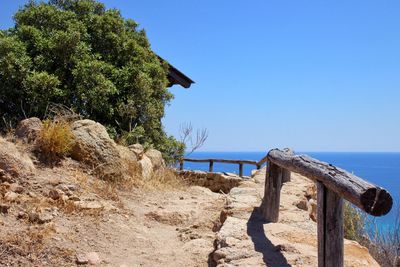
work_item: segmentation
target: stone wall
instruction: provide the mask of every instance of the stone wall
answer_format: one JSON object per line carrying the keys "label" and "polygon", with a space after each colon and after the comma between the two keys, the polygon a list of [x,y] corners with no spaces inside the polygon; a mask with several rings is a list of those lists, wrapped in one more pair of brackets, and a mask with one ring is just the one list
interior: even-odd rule
{"label": "stone wall", "polygon": [[178,175],[184,180],[188,182],[189,184],[194,185],[202,186],[208,188],[214,192],[221,192],[228,193],[233,187],[237,187],[244,179],[232,173],[211,172],[197,171],[181,170],[183,171],[178,171]]}

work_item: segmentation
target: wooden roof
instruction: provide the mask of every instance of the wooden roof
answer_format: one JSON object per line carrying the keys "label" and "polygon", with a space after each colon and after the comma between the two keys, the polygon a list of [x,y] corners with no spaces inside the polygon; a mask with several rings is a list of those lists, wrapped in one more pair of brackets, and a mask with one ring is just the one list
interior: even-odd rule
{"label": "wooden roof", "polygon": [[[176,84],[180,85],[185,88],[188,88],[192,85],[190,84],[196,83],[176,68],[170,64],[168,63],[169,70],[168,73],[167,77],[169,81],[168,87],[170,87]],[[161,61],[165,61],[164,59],[159,56],[158,56]]]}

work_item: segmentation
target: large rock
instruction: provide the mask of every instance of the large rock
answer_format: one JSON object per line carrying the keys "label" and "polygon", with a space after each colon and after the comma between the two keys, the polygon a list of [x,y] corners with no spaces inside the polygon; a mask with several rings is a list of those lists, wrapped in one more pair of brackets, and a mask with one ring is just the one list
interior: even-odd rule
{"label": "large rock", "polygon": [[134,152],[138,159],[139,160],[141,160],[144,154],[144,147],[140,144],[132,144],[134,145],[129,145],[128,148],[133,152]]}
{"label": "large rock", "polygon": [[145,156],[146,156],[150,159],[153,166],[153,169],[156,170],[161,169],[165,167],[165,162],[162,156],[161,152],[155,149],[149,149],[145,152]]}
{"label": "large rock", "polygon": [[15,135],[19,138],[25,140],[23,141],[29,142],[34,141],[39,135],[43,127],[43,123],[42,122],[39,118],[33,117],[31,118],[25,119],[19,122],[19,123],[15,131]]}
{"label": "large rock", "polygon": [[32,173],[35,169],[34,165],[32,161],[27,154],[19,151],[18,150],[14,143],[9,142],[4,139],[0,137],[0,169],[4,170],[5,172],[14,176],[19,176]]}
{"label": "large rock", "polygon": [[218,192],[223,191],[221,192],[227,193],[233,188],[239,186],[243,179],[237,175],[229,173],[211,172],[197,171],[183,170],[178,172],[178,175],[190,184],[195,185],[202,186],[208,188],[214,192]]}
{"label": "large rock", "polygon": [[140,172],[142,177],[147,180],[151,178],[153,174],[153,166],[151,160],[147,156],[143,155],[143,156],[139,162],[138,161],[140,168]]}
{"label": "large rock", "polygon": [[75,144],[72,150],[71,157],[79,161],[82,161],[92,166],[95,172],[103,179],[111,180],[128,179],[137,174],[140,169],[138,164],[136,155],[126,147],[116,144],[109,136],[104,126],[91,120],[80,120],[74,122],[72,125],[72,130],[75,140]]}

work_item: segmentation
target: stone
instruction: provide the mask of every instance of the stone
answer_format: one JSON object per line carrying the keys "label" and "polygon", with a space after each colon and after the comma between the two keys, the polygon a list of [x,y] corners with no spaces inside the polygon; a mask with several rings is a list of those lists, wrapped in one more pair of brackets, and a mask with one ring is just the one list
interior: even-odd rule
{"label": "stone", "polygon": [[17,177],[19,176],[33,173],[35,169],[34,165],[32,161],[27,154],[19,151],[14,143],[9,142],[4,139],[0,136],[0,169],[4,170],[5,173]]}
{"label": "stone", "polygon": [[318,199],[317,198],[317,191],[315,183],[314,183],[311,185],[307,186],[305,194],[306,198]]}
{"label": "stone", "polygon": [[90,165],[96,166],[95,173],[100,176],[100,178],[107,180],[130,179],[139,171],[139,165],[137,162],[137,157],[129,148],[118,145],[110,138],[105,127],[98,123],[88,119],[75,121],[72,125],[72,132],[74,136],[75,143],[72,149],[71,156],[74,160],[82,161]]}
{"label": "stone", "polygon": [[44,213],[39,213],[37,218],[37,222],[41,224],[47,223],[51,221],[54,217],[53,214],[46,212]]}
{"label": "stone", "polygon": [[28,213],[28,217],[29,221],[33,223],[38,222],[39,218],[39,214],[36,212],[34,211],[32,211]]}
{"label": "stone", "polygon": [[17,126],[15,131],[15,135],[26,142],[31,142],[35,140],[39,135],[43,127],[43,123],[42,122],[39,118],[33,117],[31,118],[25,119],[19,122]]}
{"label": "stone", "polygon": [[28,214],[24,213],[26,212],[21,211],[19,213],[18,211],[17,218],[18,219],[24,219],[28,218]]}
{"label": "stone", "polygon": [[14,182],[10,174],[6,173],[4,170],[0,169],[0,182],[7,183],[12,183]]}
{"label": "stone", "polygon": [[12,202],[16,201],[19,196],[20,195],[14,192],[10,191],[11,192],[7,192],[4,197],[5,200],[11,202]]}
{"label": "stone", "polygon": [[10,205],[4,203],[0,203],[0,212],[4,214],[7,214],[9,209],[10,209]]}
{"label": "stone", "polygon": [[80,201],[80,198],[76,196],[72,195],[73,196],[68,197],[69,200],[74,201]]}
{"label": "stone", "polygon": [[86,258],[88,259],[88,264],[91,265],[97,265],[101,263],[101,260],[99,256],[96,252],[90,252],[86,254]]}
{"label": "stone", "polygon": [[32,211],[28,213],[28,215],[29,221],[33,223],[37,223],[42,224],[50,222],[53,218],[54,218],[52,214],[48,212],[39,213],[34,211]]}
{"label": "stone", "polygon": [[159,151],[155,149],[148,149],[145,153],[145,154],[150,160],[153,166],[153,170],[157,170],[161,169],[165,167],[165,162],[162,156],[162,153]]}
{"label": "stone", "polygon": [[85,254],[79,253],[81,254],[77,254],[76,257],[76,263],[79,264],[88,264],[88,257],[87,259],[86,254]]}
{"label": "stone", "polygon": [[317,204],[316,200],[312,199],[311,198],[308,202],[308,207],[309,215],[310,219],[314,221],[315,222],[317,222]]}
{"label": "stone", "polygon": [[141,160],[138,162],[140,167],[141,176],[146,180],[150,179],[152,177],[153,173],[153,166],[150,159],[146,156],[143,156]]}
{"label": "stone", "polygon": [[60,199],[63,194],[64,193],[60,190],[56,189],[51,189],[48,194],[48,195],[51,199],[56,200]]}
{"label": "stone", "polygon": [[10,185],[9,189],[14,192],[19,194],[23,193],[24,189],[23,187],[15,183],[14,183]]}
{"label": "stone", "polygon": [[75,201],[74,203],[78,208],[90,210],[100,210],[104,209],[104,205],[101,202],[97,201]]}
{"label": "stone", "polygon": [[146,217],[154,220],[161,223],[175,226],[178,225],[182,224],[188,221],[190,217],[190,215],[186,213],[182,212],[172,211],[153,211],[145,214]]}
{"label": "stone", "polygon": [[199,171],[182,170],[177,172],[179,176],[190,184],[195,185],[202,186],[208,188],[212,191],[217,193],[221,192],[228,193],[231,189],[240,185],[243,179],[236,175],[226,175],[229,173],[220,173],[218,172],[214,173]]}
{"label": "stone", "polygon": [[127,147],[132,151],[133,152],[134,152],[138,159],[138,160],[142,159],[142,158],[144,154],[144,147],[140,144],[134,144]]}
{"label": "stone", "polygon": [[308,209],[308,203],[307,199],[304,198],[302,199],[298,202],[295,204],[298,209],[299,207],[299,209],[307,211]]}

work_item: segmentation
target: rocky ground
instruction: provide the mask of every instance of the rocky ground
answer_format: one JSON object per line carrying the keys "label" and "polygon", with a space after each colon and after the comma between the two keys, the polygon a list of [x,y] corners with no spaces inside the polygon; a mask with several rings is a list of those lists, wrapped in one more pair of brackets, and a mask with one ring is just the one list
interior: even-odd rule
{"label": "rocky ground", "polygon": [[[28,177],[24,180],[15,180],[1,183],[1,190],[5,193],[1,203],[0,228],[0,266],[70,266],[90,263],[101,266],[208,266],[209,255],[213,250],[213,244],[215,237],[213,230],[219,219],[220,212],[223,208],[226,196],[212,192],[208,189],[196,186],[188,187],[157,189],[131,188],[127,190],[112,188],[78,169],[74,160],[65,160],[62,165],[52,169],[38,168],[34,177]],[[68,200],[62,200],[69,195]]]}
{"label": "rocky ground", "polygon": [[[74,121],[72,127],[75,143],[70,157],[66,157],[55,164],[47,164],[40,160],[35,141],[42,128],[41,120],[33,118],[21,122],[14,135],[4,138],[0,137],[0,266],[175,266],[317,266],[316,225],[313,212],[316,204],[312,197],[311,182],[303,177],[293,174],[292,181],[285,184],[281,191],[280,222],[265,224],[260,218],[257,209],[262,200],[266,170],[259,171],[251,178],[241,179],[231,174],[210,174],[199,172],[177,174],[167,169],[159,151],[152,149],[145,151],[140,144],[124,147],[111,140],[103,126],[90,120]],[[345,240],[345,266],[378,266],[366,249],[357,243]]]}
{"label": "rocky ground", "polygon": [[[265,169],[254,176],[254,182],[250,181],[242,183],[239,187],[232,189],[228,195],[228,200],[225,207],[226,219],[217,235],[216,244],[216,250],[213,254],[213,258],[219,266],[317,266],[317,224],[312,220],[315,216],[313,212],[313,201],[307,202],[306,198],[313,194],[313,183],[305,177],[292,173],[291,181],[283,185],[281,193],[279,217],[278,223],[264,223],[257,210],[263,195],[263,187],[265,179]],[[353,241],[345,240],[344,248],[345,252],[345,266],[379,266],[371,256],[366,248]]]}

